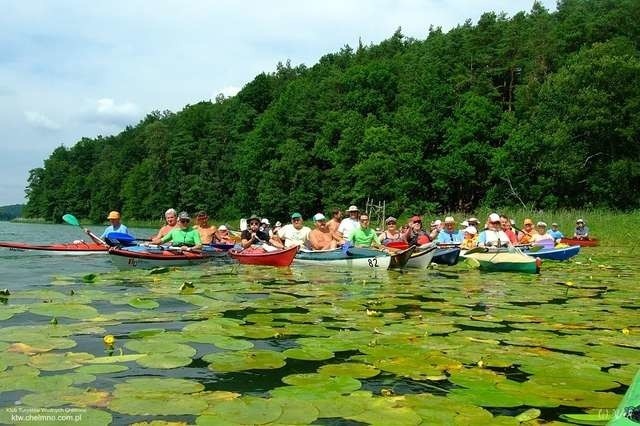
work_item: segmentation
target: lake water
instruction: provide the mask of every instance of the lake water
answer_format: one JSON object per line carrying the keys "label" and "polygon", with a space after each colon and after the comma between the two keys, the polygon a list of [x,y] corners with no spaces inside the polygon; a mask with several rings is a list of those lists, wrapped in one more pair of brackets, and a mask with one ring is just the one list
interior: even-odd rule
{"label": "lake water", "polygon": [[[563,415],[587,413],[605,418],[613,412],[640,364],[640,323],[637,288],[639,263],[633,246],[584,248],[571,262],[544,262],[541,275],[482,273],[463,264],[420,271],[399,272],[374,269],[344,270],[310,267],[275,268],[243,266],[224,261],[190,268],[154,271],[117,271],[105,256],[45,256],[0,250],[0,287],[11,293],[0,298],[0,423],[7,424],[122,424],[158,420],[203,424],[513,424],[525,419],[560,420]],[[0,224],[0,240],[40,243],[63,242],[85,237],[79,228],[65,225]],[[150,230],[133,230],[139,236],[149,236]],[[104,336],[114,336],[113,345],[104,344]]]}

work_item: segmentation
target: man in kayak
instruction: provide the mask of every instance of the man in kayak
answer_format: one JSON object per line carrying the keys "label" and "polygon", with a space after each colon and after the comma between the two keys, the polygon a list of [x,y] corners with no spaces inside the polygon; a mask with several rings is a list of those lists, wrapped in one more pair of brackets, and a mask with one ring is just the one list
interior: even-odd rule
{"label": "man in kayak", "polygon": [[[259,216],[253,215],[247,219],[248,225],[247,229],[243,230],[241,234],[241,246],[245,249],[252,247],[257,249],[261,248],[265,251],[276,250],[273,248],[283,248],[282,244],[277,236],[270,237],[270,236],[259,229],[261,222]],[[266,247],[272,247],[269,249]]]}
{"label": "man in kayak", "polygon": [[296,212],[291,215],[291,223],[283,226],[278,232],[277,236],[283,241],[285,248],[289,248],[295,245],[303,246],[307,243],[311,229],[304,225],[302,215],[298,212]]}
{"label": "man in kayak", "polygon": [[579,219],[576,221],[576,225],[573,238],[577,239],[582,240],[588,240],[589,238],[589,229],[586,225],[583,219]]}
{"label": "man in kayak", "polygon": [[338,227],[337,232],[338,236],[342,238],[345,242],[350,240],[352,233],[356,230],[360,228],[360,223],[358,218],[359,211],[356,205],[351,205],[347,210],[348,217],[344,218],[340,223]]}
{"label": "man in kayak", "polygon": [[420,216],[414,214],[409,220],[409,227],[404,236],[409,246],[414,245],[418,245],[418,246],[429,243],[431,240],[429,234],[423,229],[422,224],[422,220]]}
{"label": "man in kayak", "polygon": [[107,218],[110,222],[110,226],[106,227],[99,239],[86,227],[84,230],[94,242],[103,244],[108,238],[108,234],[114,232],[129,234],[127,227],[121,223],[121,214],[117,211],[112,211],[108,214]]}
{"label": "man in kayak", "polygon": [[177,217],[178,215],[175,209],[171,208],[165,212],[165,218],[166,224],[161,228],[155,238],[161,238],[168,234],[172,229],[176,227],[177,223]]}
{"label": "man in kayak", "polygon": [[152,243],[157,244],[171,242],[171,246],[179,247],[185,251],[198,250],[202,248],[202,243],[199,232],[190,225],[190,216],[185,210],[179,214],[177,226],[171,230],[168,234],[161,238],[153,238]]}
{"label": "man in kayak", "polygon": [[507,247],[512,245],[508,237],[501,228],[500,216],[496,213],[491,213],[488,218],[487,223],[487,228],[479,234],[478,241],[478,246],[483,247]]}
{"label": "man in kayak", "polygon": [[456,223],[454,217],[446,217],[444,221],[444,225],[443,229],[439,232],[435,243],[442,244],[459,244],[463,241],[463,236],[462,232],[456,229]]}
{"label": "man in kayak", "polygon": [[309,233],[308,244],[312,250],[328,250],[337,248],[337,244],[338,242],[333,233],[328,229],[326,218],[323,213],[318,213],[313,216],[313,219],[315,228]]}
{"label": "man in kayak", "polygon": [[563,233],[559,230],[559,225],[555,222],[551,224],[551,229],[549,233],[553,238],[556,242],[560,242],[560,240],[564,237]]}
{"label": "man in kayak", "polygon": [[203,244],[211,244],[213,241],[214,235],[218,229],[216,227],[209,224],[208,220],[209,218],[206,212],[201,211],[196,214],[196,220],[197,224],[193,228],[199,232],[201,240]]}
{"label": "man in kayak", "polygon": [[369,228],[369,218],[367,214],[362,214],[359,219],[360,227],[352,233],[349,241],[356,247],[372,247],[380,249],[382,245],[374,229]]}

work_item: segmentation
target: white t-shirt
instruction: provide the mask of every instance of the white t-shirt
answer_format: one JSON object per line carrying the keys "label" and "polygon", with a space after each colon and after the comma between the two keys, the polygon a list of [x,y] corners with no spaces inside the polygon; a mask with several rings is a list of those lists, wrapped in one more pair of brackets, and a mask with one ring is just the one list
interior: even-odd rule
{"label": "white t-shirt", "polygon": [[288,224],[280,228],[277,233],[278,237],[284,240],[285,248],[289,248],[297,245],[301,246],[305,244],[308,240],[311,230],[308,226],[304,226],[300,229],[296,229],[292,224]]}
{"label": "white t-shirt", "polygon": [[340,224],[338,228],[338,232],[342,234],[345,240],[349,240],[352,234],[355,230],[360,229],[360,225],[359,220],[348,217],[343,219]]}

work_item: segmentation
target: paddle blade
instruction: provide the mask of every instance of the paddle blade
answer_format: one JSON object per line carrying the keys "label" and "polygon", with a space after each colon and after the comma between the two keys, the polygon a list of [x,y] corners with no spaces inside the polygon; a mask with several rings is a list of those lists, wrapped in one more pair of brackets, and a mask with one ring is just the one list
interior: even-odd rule
{"label": "paddle blade", "polygon": [[106,235],[107,240],[114,241],[118,244],[127,245],[136,245],[136,238],[128,234],[120,232],[111,232]]}
{"label": "paddle blade", "polygon": [[66,214],[62,216],[63,221],[71,225],[78,226],[80,226],[80,224],[76,217],[71,214]]}

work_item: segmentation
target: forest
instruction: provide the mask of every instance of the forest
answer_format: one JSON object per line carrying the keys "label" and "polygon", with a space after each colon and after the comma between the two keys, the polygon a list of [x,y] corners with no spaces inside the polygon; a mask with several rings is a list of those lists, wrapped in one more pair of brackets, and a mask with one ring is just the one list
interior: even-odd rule
{"label": "forest", "polygon": [[425,40],[404,37],[400,28],[380,44],[349,46],[327,54],[311,66],[282,61],[273,72],[259,74],[236,95],[186,106],[179,112],[155,111],[117,135],[83,139],[56,148],[40,167],[30,171],[23,216],[58,221],[65,212],[101,222],[109,210],[120,210],[126,219],[158,219],[168,207],[191,212],[205,209],[214,218],[244,217],[253,213],[281,219],[296,210],[306,216],[354,204],[362,206],[367,198],[386,202],[387,211],[396,215],[428,212],[469,211],[482,207],[517,206],[534,209],[585,208],[595,207],[626,211],[640,208],[640,2],[636,0],[560,0],[553,13],[535,2],[530,11],[511,16],[487,11],[475,24],[468,20],[447,32],[437,27],[425,28]]}

